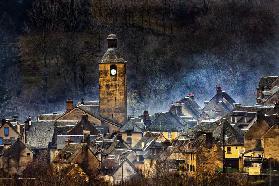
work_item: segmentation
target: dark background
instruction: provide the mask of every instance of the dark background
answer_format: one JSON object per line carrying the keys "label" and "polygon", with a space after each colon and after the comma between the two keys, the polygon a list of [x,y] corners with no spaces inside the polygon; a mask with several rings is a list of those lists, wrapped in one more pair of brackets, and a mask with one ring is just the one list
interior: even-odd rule
{"label": "dark background", "polygon": [[255,91],[260,77],[267,75],[278,75],[279,66],[278,59],[278,21],[279,3],[274,0],[233,0],[229,1],[217,0],[83,0],[69,0],[65,1],[53,0],[0,0],[0,105],[1,117],[7,117],[17,115],[22,119],[29,115],[34,116],[39,113],[58,111],[63,110],[65,99],[71,98],[77,101],[83,98],[87,100],[98,100],[98,63],[106,49],[106,36],[110,33],[118,34],[120,51],[128,62],[128,101],[130,114],[141,114],[144,108],[153,113],[157,111],[167,111],[169,104],[190,93],[194,93],[198,102],[202,105],[203,101],[210,99],[215,93],[215,86],[220,85],[238,102],[245,104],[255,104]]}

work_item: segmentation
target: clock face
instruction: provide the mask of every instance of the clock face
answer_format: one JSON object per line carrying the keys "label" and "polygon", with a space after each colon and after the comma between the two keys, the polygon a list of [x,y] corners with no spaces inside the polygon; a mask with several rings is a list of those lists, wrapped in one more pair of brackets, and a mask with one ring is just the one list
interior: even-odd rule
{"label": "clock face", "polygon": [[110,75],[114,75],[112,76],[116,75],[117,72],[116,69],[111,69],[110,73],[112,74]]}

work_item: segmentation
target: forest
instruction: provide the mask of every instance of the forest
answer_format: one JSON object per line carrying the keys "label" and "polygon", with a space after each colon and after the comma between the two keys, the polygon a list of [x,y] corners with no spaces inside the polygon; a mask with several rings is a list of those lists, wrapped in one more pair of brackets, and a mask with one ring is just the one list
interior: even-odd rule
{"label": "forest", "polygon": [[89,100],[98,100],[98,64],[106,49],[106,36],[110,33],[117,34],[119,41],[119,49],[128,63],[128,98],[129,114],[134,115],[140,114],[144,110],[148,110],[152,113],[168,109],[169,104],[192,92],[200,104],[214,95],[216,84],[220,85],[236,100],[245,104],[253,104],[258,80],[262,75],[275,75],[278,71],[278,18],[279,2],[271,0],[112,0],[11,0],[0,3],[0,117],[6,117],[17,116],[22,119],[29,115],[34,116],[40,113],[63,110],[65,99],[71,98],[77,101],[82,99]]}

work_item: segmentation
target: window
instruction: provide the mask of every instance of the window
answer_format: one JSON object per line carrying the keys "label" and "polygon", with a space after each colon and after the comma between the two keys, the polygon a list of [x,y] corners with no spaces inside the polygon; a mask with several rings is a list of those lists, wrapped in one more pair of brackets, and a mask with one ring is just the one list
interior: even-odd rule
{"label": "window", "polygon": [[3,145],[3,139],[4,138],[0,137],[0,145]]}
{"label": "window", "polygon": [[7,137],[9,136],[9,127],[4,127],[4,136]]}
{"label": "window", "polygon": [[30,156],[30,153],[27,153],[27,156]]}
{"label": "window", "polygon": [[144,161],[144,159],[143,155],[139,155],[139,161],[142,162]]}
{"label": "window", "polygon": [[227,147],[227,154],[231,154],[231,147]]}

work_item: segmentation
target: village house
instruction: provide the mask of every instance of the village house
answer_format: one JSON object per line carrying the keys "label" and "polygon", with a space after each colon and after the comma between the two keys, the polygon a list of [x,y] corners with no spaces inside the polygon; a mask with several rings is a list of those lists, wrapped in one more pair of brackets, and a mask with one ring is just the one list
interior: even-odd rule
{"label": "village house", "polygon": [[277,76],[265,76],[260,79],[259,84],[257,88],[257,100],[256,98],[257,104],[266,105],[272,105],[279,101],[279,77]]}
{"label": "village house", "polygon": [[209,101],[205,101],[201,116],[199,120],[201,120],[198,122],[202,122],[202,120],[208,120],[213,119],[217,120],[221,118],[232,111],[234,109],[235,105],[235,101],[224,91],[222,89],[220,86],[216,86],[216,95]]}
{"label": "village house", "polygon": [[181,117],[177,116],[177,115],[170,112],[165,112],[167,113],[156,113],[154,117],[156,117],[154,119],[149,126],[148,125],[146,130],[151,132],[158,133],[162,133],[165,138],[170,141],[171,141],[177,138],[181,132],[185,131],[187,126],[186,125],[186,124]]}
{"label": "village house", "polygon": [[26,146],[22,141],[18,138],[11,146],[6,149],[3,149],[3,150],[0,157],[0,168],[11,175],[20,175],[25,169],[33,160],[33,152],[28,148]]}
{"label": "village house", "polygon": [[132,118],[124,124],[120,129],[119,132],[121,133],[122,137],[123,140],[133,148],[142,137],[146,128],[142,119],[138,118]]}
{"label": "village house", "polygon": [[187,128],[191,128],[195,126],[201,114],[201,109],[199,105],[196,102],[193,94],[189,94],[189,95],[178,101],[172,104],[170,108],[170,112],[179,116],[183,119],[187,126]]}
{"label": "village house", "polygon": [[257,118],[257,112],[251,112],[244,110],[239,110],[235,109],[229,116],[229,121],[231,125],[232,126],[239,129],[240,130],[244,133],[248,131],[251,126],[256,122]]}
{"label": "village house", "polygon": [[85,142],[86,143],[80,143],[78,144],[74,143],[70,143],[66,145],[63,149],[59,151],[52,162],[53,168],[59,171],[66,169],[70,166],[77,164],[87,175],[97,175],[98,171],[100,167],[100,162],[98,158],[95,155],[90,148],[90,144]]}
{"label": "village house", "polygon": [[3,119],[1,124],[0,131],[0,146],[4,146],[4,148],[6,148],[10,146],[14,143],[15,143],[18,138],[22,140],[24,140],[24,136],[25,136],[23,131],[24,129],[23,130],[20,124],[18,127],[17,122],[15,122],[15,126],[9,121],[5,119]]}

